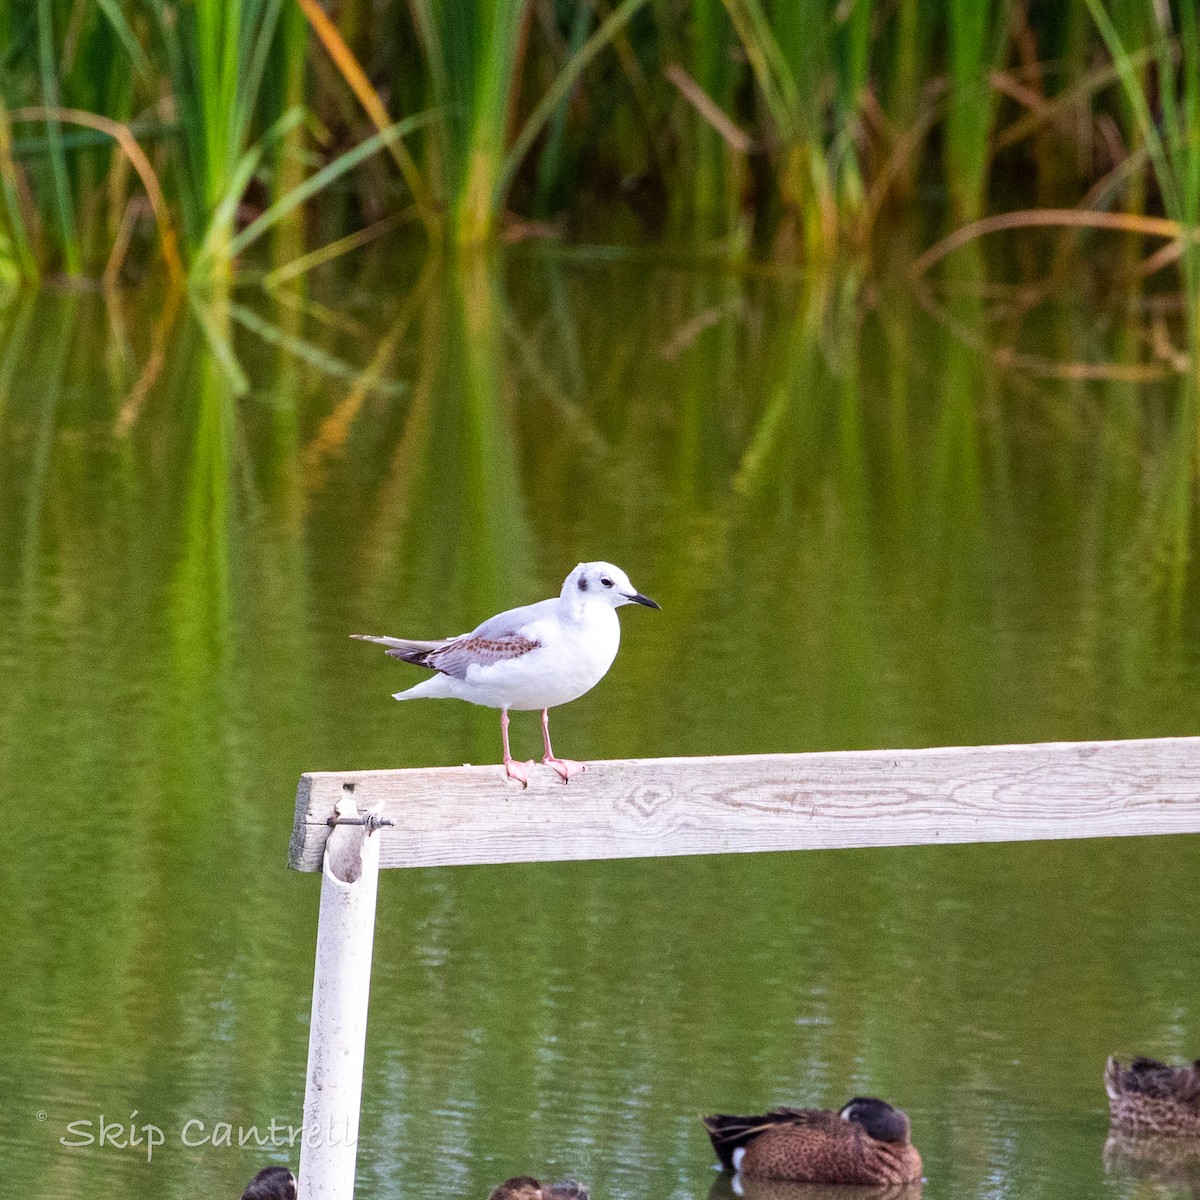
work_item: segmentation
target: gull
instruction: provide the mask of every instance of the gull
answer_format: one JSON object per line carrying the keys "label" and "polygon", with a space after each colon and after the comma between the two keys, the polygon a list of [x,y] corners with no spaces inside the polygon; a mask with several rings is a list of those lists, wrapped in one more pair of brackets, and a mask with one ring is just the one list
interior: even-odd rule
{"label": "gull", "polygon": [[500,710],[504,765],[508,776],[527,786],[532,761],[518,762],[511,757],[509,742],[509,710],[541,710],[545,765],[551,766],[565,782],[585,769],[583,764],[553,754],[548,727],[548,709],[580,698],[601,680],[613,662],[619,646],[620,626],[615,609],[631,602],[660,610],[658,603],[636,590],[623,570],[606,562],[579,563],[566,578],[559,596],[506,611],[486,620],[469,634],[435,641],[421,641],[383,636],[356,634],[350,636],[385,646],[388,655],[435,671],[433,677],[394,695],[394,699],[455,698]]}

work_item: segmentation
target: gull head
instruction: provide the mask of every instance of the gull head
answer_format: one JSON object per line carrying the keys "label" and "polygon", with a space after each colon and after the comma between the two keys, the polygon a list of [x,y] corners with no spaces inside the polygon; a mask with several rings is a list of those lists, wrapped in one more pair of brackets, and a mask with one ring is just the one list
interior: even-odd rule
{"label": "gull head", "polygon": [[579,563],[564,582],[561,596],[572,604],[606,604],[614,608],[630,603],[638,603],[654,609],[660,609],[660,605],[635,589],[625,572],[611,563],[603,562]]}

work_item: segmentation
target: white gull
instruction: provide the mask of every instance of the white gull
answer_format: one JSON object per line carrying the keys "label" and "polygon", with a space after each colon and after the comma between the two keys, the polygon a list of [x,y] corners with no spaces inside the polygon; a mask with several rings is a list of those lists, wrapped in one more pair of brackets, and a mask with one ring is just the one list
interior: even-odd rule
{"label": "white gull", "polygon": [[623,570],[603,561],[578,564],[565,581],[560,596],[513,609],[489,618],[468,634],[436,641],[424,641],[360,634],[350,636],[386,646],[388,655],[435,671],[433,677],[394,695],[394,699],[453,698],[500,709],[504,763],[508,775],[527,785],[530,762],[517,762],[511,757],[508,734],[509,710],[541,710],[545,753],[542,762],[553,767],[565,782],[585,768],[579,762],[554,756],[548,730],[548,709],[577,699],[598,683],[612,665],[619,646],[620,625],[614,609],[631,602],[657,609],[661,606],[636,590]]}

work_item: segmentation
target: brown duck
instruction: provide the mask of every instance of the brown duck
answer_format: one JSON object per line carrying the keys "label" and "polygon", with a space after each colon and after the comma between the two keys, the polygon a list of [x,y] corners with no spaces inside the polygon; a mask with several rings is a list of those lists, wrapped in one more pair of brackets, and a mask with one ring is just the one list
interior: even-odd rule
{"label": "brown duck", "polygon": [[1200,1058],[1188,1067],[1172,1067],[1153,1059],[1138,1056],[1125,1067],[1114,1057],[1109,1057],[1105,1072],[1105,1085],[1109,1100],[1111,1124],[1114,1129],[1128,1133],[1151,1134],[1168,1137],[1200,1137]]}
{"label": "brown duck", "polygon": [[587,1188],[571,1179],[552,1185],[542,1185],[537,1179],[527,1176],[509,1178],[490,1192],[488,1200],[590,1200]]}
{"label": "brown duck", "polygon": [[247,1186],[241,1200],[297,1200],[297,1180],[289,1169],[281,1166],[270,1166],[259,1171]]}
{"label": "brown duck", "polygon": [[923,1166],[918,1150],[910,1143],[910,1123],[906,1114],[877,1098],[855,1097],[837,1113],[828,1110],[779,1108],[762,1115],[745,1117],[719,1115],[703,1118],[721,1165],[750,1178],[785,1180],[795,1182],[869,1185],[888,1185],[920,1180]]}

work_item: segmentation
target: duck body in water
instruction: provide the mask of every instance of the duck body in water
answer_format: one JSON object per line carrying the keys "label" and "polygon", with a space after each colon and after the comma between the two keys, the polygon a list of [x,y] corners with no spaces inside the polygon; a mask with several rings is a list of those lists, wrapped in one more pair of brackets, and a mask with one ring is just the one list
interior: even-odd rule
{"label": "duck body in water", "polygon": [[589,1200],[589,1193],[586,1187],[572,1180],[568,1180],[552,1185],[543,1185],[533,1177],[524,1176],[511,1178],[498,1185],[490,1194],[488,1200]]}
{"label": "duck body in water", "polygon": [[778,1108],[761,1115],[744,1117],[719,1115],[703,1118],[721,1165],[746,1177],[805,1183],[883,1185],[913,1182],[922,1178],[922,1157],[910,1140],[910,1123],[906,1114],[883,1101],[872,1097],[856,1097],[837,1112],[817,1109]]}
{"label": "duck body in water", "polygon": [[1110,1055],[1105,1069],[1105,1085],[1109,1101],[1112,1128],[1124,1133],[1200,1138],[1200,1058],[1187,1067],[1173,1067],[1153,1059],[1137,1056],[1126,1067]]}
{"label": "duck body in water", "polygon": [[297,1180],[288,1168],[281,1166],[271,1166],[259,1171],[245,1189],[241,1200],[297,1200]]}

